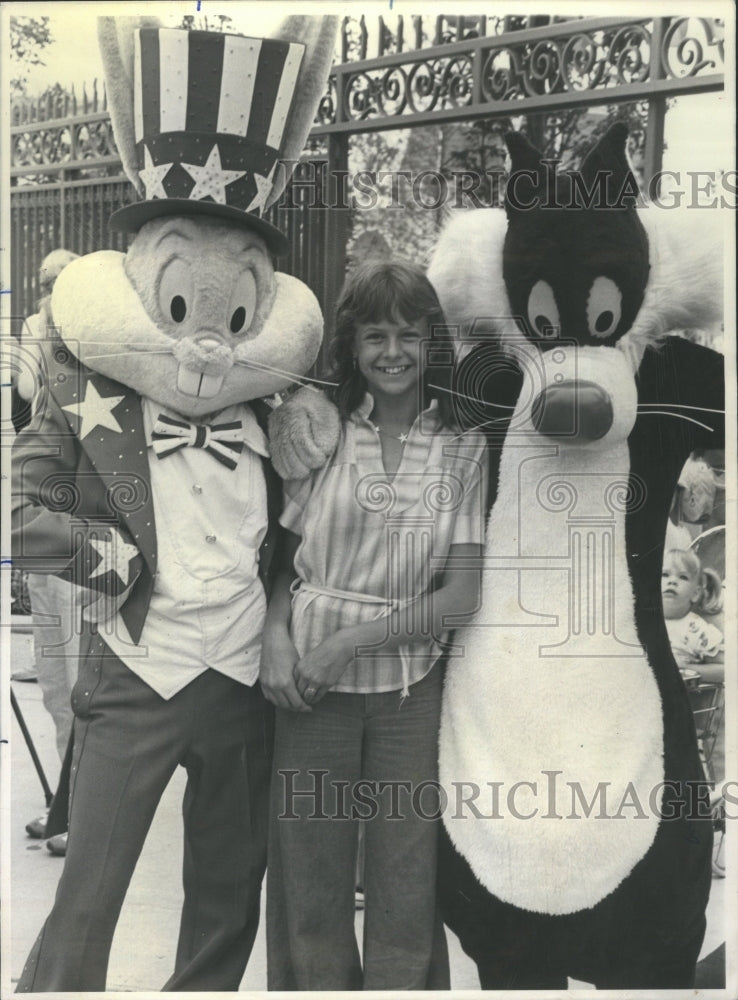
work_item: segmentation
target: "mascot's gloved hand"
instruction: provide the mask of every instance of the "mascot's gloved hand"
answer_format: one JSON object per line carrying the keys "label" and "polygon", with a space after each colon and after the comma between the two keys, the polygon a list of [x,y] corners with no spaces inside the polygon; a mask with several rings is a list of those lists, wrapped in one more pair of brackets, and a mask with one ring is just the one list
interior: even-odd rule
{"label": "mascot's gloved hand", "polygon": [[337,408],[327,398],[323,393],[311,387],[304,387],[269,415],[269,433],[272,462],[279,475],[284,479],[305,479],[312,470],[323,467],[337,446],[340,433],[340,420]]}

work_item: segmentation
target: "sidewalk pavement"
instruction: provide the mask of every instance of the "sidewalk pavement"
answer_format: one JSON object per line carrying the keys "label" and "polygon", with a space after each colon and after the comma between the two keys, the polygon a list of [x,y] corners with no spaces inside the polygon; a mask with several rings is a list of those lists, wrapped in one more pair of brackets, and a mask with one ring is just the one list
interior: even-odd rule
{"label": "sidewalk pavement", "polygon": [[[111,953],[108,980],[108,991],[157,991],[170,975],[175,951],[182,898],[181,883],[182,848],[180,807],[185,783],[184,771],[180,769],[169,784],[159,807],[124,904]],[[15,986],[30,948],[52,904],[63,860],[50,855],[43,841],[29,839],[25,832],[25,824],[43,812],[44,800],[41,786],[17,723],[13,717],[9,739],[11,758],[11,814],[2,827],[11,837],[10,901],[3,900],[5,916],[4,932],[11,938],[4,950],[10,964],[11,989]],[[56,785],[59,767],[52,721],[43,706],[38,684],[13,682],[13,689],[52,788]],[[725,938],[723,919],[726,882],[714,879],[708,914],[708,928],[702,955],[710,954]],[[449,933],[453,991],[479,989],[474,965],[462,951],[456,938]],[[266,956],[263,920],[240,991],[262,991],[266,989]],[[14,632],[12,636],[12,668],[17,669],[32,662],[32,635]],[[363,913],[357,913],[357,936],[361,940]],[[586,985],[570,982],[571,987]]]}

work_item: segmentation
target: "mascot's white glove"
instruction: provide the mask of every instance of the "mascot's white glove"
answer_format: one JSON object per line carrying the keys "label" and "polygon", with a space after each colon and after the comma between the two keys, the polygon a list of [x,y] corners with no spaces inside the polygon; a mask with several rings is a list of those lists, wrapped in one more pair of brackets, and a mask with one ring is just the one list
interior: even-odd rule
{"label": "mascot's white glove", "polygon": [[336,448],[340,433],[340,420],[337,408],[327,398],[323,393],[311,387],[304,387],[287,401],[271,412],[268,422],[272,462],[275,469],[282,479],[305,479],[312,470],[323,467]]}

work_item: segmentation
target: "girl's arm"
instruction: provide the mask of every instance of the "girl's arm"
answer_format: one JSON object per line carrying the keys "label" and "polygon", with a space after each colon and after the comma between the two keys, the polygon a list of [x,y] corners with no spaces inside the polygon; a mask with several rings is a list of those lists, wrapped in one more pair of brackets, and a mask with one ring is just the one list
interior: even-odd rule
{"label": "girl's arm", "polygon": [[278,707],[295,711],[310,711],[310,707],[303,699],[295,684],[293,670],[299,658],[290,635],[291,607],[291,596],[290,587],[295,576],[294,567],[294,558],[300,543],[300,537],[282,527],[283,536],[282,540],[280,565],[274,582],[262,637],[262,649],[259,679],[265,697]]}
{"label": "girl's arm", "polygon": [[464,619],[478,608],[481,588],[481,566],[482,546],[474,544],[452,545],[440,588],[417,599],[409,609],[399,609],[385,617],[340,630],[329,637],[295,664],[294,672],[297,690],[302,697],[309,686],[318,692],[309,700],[314,704],[339,680],[351,660],[358,655],[370,653],[392,654],[401,646],[427,640],[430,635],[439,640],[443,633],[464,623]]}

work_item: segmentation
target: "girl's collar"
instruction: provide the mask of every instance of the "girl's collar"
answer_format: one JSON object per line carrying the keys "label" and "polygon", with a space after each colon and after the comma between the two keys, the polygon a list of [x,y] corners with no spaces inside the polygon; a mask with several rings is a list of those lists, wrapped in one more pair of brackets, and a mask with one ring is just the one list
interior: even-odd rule
{"label": "girl's collar", "polygon": [[[355,419],[367,421],[374,408],[374,399],[370,393],[366,392],[362,401],[351,416]],[[436,398],[433,398],[427,407],[418,414],[421,418],[436,412],[438,409],[438,402]]]}

